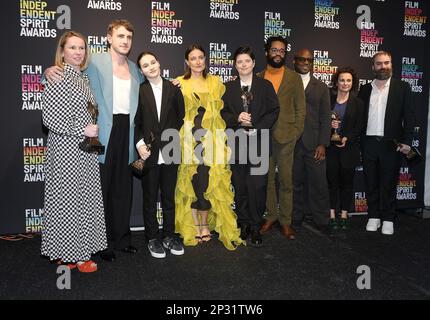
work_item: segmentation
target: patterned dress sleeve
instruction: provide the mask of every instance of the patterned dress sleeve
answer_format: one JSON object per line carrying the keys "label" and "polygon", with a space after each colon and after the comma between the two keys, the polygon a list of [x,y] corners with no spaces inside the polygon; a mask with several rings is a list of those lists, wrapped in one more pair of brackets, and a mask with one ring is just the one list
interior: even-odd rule
{"label": "patterned dress sleeve", "polygon": [[72,82],[68,79],[64,79],[63,81],[56,83],[47,85],[43,93],[42,104],[42,114],[43,124],[52,132],[61,135],[83,137],[84,135],[84,130],[87,124],[83,117],[78,115],[79,107],[76,97],[76,94],[80,94],[73,88]]}

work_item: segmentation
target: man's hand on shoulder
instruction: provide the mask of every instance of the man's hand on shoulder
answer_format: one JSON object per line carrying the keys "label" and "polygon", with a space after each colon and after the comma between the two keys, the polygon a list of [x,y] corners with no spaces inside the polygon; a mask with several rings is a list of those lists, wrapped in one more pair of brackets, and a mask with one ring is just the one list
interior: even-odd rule
{"label": "man's hand on shoulder", "polygon": [[63,71],[60,67],[56,66],[52,66],[48,68],[47,68],[44,73],[46,78],[47,79],[49,83],[57,83],[63,80]]}

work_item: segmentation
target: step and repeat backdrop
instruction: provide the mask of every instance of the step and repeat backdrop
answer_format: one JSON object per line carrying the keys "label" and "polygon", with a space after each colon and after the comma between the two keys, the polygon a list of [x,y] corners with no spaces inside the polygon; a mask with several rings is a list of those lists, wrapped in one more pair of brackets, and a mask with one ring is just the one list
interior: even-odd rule
{"label": "step and repeat backdrop", "polygon": [[[207,66],[211,74],[220,75],[225,82],[235,75],[232,54],[239,45],[250,44],[256,53],[256,71],[265,67],[264,43],[268,36],[282,35],[289,41],[287,63],[291,68],[294,51],[308,47],[314,54],[315,61],[312,75],[328,84],[338,67],[351,66],[356,68],[362,85],[372,80],[371,57],[378,50],[392,51],[394,76],[410,84],[416,104],[416,126],[414,143],[425,155],[428,109],[430,52],[428,39],[429,27],[427,19],[430,9],[429,1],[379,0],[283,0],[177,0],[165,1],[131,0],[7,0],[3,7],[2,24],[7,40],[3,47],[2,63],[7,73],[0,80],[6,99],[2,106],[0,129],[3,149],[0,166],[1,189],[0,222],[0,234],[40,232],[43,215],[44,166],[46,148],[46,135],[41,122],[41,98],[43,87],[40,82],[44,70],[53,64],[56,45],[59,37],[65,30],[73,29],[87,36],[89,46],[94,54],[107,51],[106,29],[111,20],[119,18],[129,19],[134,25],[135,31],[130,59],[134,60],[142,50],[149,50],[157,54],[160,60],[164,77],[173,78],[183,73],[185,48],[192,43],[201,43],[207,51]],[[425,162],[413,165],[403,164],[399,173],[397,195],[399,208],[423,208],[424,176]],[[367,211],[362,168],[357,167],[355,197],[351,210],[357,212]],[[141,186],[136,178],[131,226],[142,226],[141,207]]]}

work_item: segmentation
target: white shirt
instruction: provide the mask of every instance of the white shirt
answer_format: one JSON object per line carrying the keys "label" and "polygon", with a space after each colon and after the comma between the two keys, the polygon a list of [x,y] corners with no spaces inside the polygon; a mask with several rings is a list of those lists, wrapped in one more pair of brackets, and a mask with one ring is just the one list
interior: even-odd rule
{"label": "white shirt", "polygon": [[373,80],[371,84],[372,88],[369,104],[369,112],[368,116],[367,125],[366,135],[371,136],[384,136],[384,129],[385,115],[391,77],[385,84],[381,91],[376,85],[376,80]]}
{"label": "white shirt", "polygon": [[240,81],[241,88],[245,86],[248,86],[248,91],[251,91],[252,81],[252,79],[250,83],[247,83]]}
{"label": "white shirt", "polygon": [[113,74],[113,114],[130,114],[130,96],[131,80],[124,80],[117,77]]}
{"label": "white shirt", "polygon": [[300,76],[301,76],[304,88],[305,90],[310,80],[310,72],[306,73],[308,74],[300,74]]}
{"label": "white shirt", "polygon": [[163,81],[160,81],[159,85],[158,83],[157,85],[150,82],[155,99],[157,112],[158,118],[159,123],[160,121],[161,110],[162,94],[162,89]]}
{"label": "white shirt", "polygon": [[[151,81],[150,83],[154,96],[155,99],[157,112],[158,120],[160,123],[161,109],[162,97],[162,93],[163,81],[159,81],[161,82],[158,84],[153,84]],[[158,163],[156,164],[164,164],[165,162],[162,156],[161,149],[159,151]],[[136,148],[138,148],[143,145],[145,145],[144,139],[143,138],[136,144]]]}

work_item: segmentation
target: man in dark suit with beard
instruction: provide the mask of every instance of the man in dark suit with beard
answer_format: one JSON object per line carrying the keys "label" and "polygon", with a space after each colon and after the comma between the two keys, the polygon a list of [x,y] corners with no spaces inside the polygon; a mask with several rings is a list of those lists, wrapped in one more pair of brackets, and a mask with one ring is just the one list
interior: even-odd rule
{"label": "man in dark suit with beard", "polygon": [[412,142],[415,117],[410,86],[406,83],[392,78],[392,64],[391,53],[384,51],[379,51],[372,57],[372,68],[375,78],[372,82],[363,86],[358,95],[363,101],[365,105],[365,124],[361,139],[362,145],[363,166],[367,191],[366,193],[369,219],[366,227],[366,231],[377,231],[383,220],[382,229],[382,234],[391,235],[395,232],[393,222],[395,217],[396,197],[396,187],[400,166],[400,153],[406,154],[411,150],[410,146]]}

